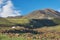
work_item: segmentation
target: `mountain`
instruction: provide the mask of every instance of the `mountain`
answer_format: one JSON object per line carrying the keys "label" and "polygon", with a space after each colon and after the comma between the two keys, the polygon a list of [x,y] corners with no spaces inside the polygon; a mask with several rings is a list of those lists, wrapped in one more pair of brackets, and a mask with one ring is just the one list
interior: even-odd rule
{"label": "mountain", "polygon": [[[57,11],[52,9],[46,9],[42,10],[36,10],[25,16],[20,16],[10,17],[4,18],[0,18],[0,26],[11,26],[18,25],[31,26],[35,27],[36,25],[36,27],[45,26],[52,26],[56,24],[60,24],[60,17],[59,19],[60,15],[60,12]],[[51,19],[53,20],[50,20]]]}
{"label": "mountain", "polygon": [[36,10],[25,16],[22,18],[26,18],[37,19],[45,19],[43,18],[48,19],[46,18],[50,19],[55,18],[59,18],[60,16],[60,12],[57,11],[52,9],[45,9],[43,10]]}

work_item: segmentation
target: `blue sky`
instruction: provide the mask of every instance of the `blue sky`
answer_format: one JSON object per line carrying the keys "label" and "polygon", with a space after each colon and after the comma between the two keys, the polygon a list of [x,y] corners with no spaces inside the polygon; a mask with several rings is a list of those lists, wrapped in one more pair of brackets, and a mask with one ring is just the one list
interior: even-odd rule
{"label": "blue sky", "polygon": [[14,5],[17,10],[21,10],[21,14],[24,15],[25,15],[35,10],[43,9],[48,8],[50,8],[56,10],[60,10],[60,0],[12,0],[12,1]]}

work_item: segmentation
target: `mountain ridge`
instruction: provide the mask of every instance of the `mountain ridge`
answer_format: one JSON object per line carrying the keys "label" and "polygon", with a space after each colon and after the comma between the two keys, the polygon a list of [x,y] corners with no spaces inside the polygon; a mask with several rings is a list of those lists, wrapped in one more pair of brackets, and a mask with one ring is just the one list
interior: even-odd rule
{"label": "mountain ridge", "polygon": [[27,18],[36,19],[47,18],[48,17],[59,18],[60,16],[60,12],[57,11],[52,9],[46,9],[42,10],[38,10],[34,11],[27,15],[22,18]]}

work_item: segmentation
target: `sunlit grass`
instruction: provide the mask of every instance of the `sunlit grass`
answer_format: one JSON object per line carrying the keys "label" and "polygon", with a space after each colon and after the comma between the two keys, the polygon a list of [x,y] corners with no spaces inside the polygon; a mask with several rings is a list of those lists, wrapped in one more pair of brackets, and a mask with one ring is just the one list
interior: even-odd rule
{"label": "sunlit grass", "polygon": [[8,19],[10,22],[18,24],[24,24],[29,23],[29,19]]}
{"label": "sunlit grass", "polygon": [[8,35],[4,34],[0,34],[0,40],[25,40],[27,39],[21,36],[22,37],[9,37]]}

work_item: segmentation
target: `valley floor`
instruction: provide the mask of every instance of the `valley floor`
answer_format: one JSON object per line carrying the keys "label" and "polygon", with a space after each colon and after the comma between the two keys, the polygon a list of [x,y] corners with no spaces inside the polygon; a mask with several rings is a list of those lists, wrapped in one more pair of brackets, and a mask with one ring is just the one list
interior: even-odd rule
{"label": "valley floor", "polygon": [[13,28],[8,27],[4,27],[0,28],[0,40],[60,40],[60,25],[52,27],[45,27],[34,29],[30,29],[22,27],[18,27],[13,29]]}

